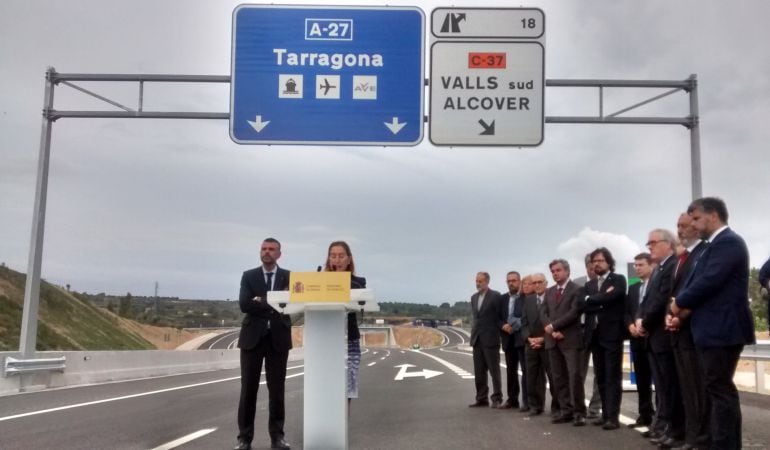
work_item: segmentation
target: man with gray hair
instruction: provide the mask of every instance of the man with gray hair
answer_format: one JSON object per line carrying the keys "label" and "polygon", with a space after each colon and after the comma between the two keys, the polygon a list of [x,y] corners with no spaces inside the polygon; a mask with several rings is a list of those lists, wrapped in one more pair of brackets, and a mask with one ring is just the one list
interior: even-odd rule
{"label": "man with gray hair", "polygon": [[647,245],[653,262],[657,264],[637,314],[636,329],[640,336],[647,336],[650,353],[650,359],[658,402],[654,425],[651,431],[651,442],[664,448],[669,448],[682,445],[684,436],[684,413],[672,347],[670,332],[665,329],[665,318],[669,301],[677,259],[674,255],[677,241],[670,231],[663,229],[654,229],[649,233]]}

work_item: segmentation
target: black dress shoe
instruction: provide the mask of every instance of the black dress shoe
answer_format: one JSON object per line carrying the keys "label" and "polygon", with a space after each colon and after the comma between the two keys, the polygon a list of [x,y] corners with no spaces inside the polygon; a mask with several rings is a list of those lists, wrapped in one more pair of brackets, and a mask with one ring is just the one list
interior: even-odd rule
{"label": "black dress shoe", "polygon": [[467,406],[473,408],[476,407],[489,407],[489,403],[484,401],[477,401],[469,405]]}
{"label": "black dress shoe", "polygon": [[648,426],[651,424],[651,420],[645,419],[641,417],[640,417],[636,419],[636,421],[631,423],[626,426],[629,428],[638,428],[646,426]]}
{"label": "black dress shoe", "polygon": [[560,416],[553,418],[551,422],[555,424],[566,423],[572,422],[574,418],[573,417],[572,415],[562,415],[564,416]]}
{"label": "black dress shoe", "polygon": [[586,424],[586,420],[584,416],[580,415],[576,415],[574,418],[573,422],[573,426],[585,426]]}
{"label": "black dress shoe", "polygon": [[239,439],[237,445],[232,449],[235,450],[249,450],[252,448],[251,447],[250,443],[242,439]]}
{"label": "black dress shoe", "polygon": [[290,446],[283,438],[273,439],[271,445],[271,449],[275,449],[290,450]]}
{"label": "black dress shoe", "polygon": [[503,404],[499,401],[492,401],[490,405],[490,408],[495,409],[500,409],[502,405]]}
{"label": "black dress shoe", "polygon": [[648,430],[643,432],[642,431],[641,436],[644,438],[650,439],[651,438],[657,437],[656,432],[655,434],[652,430]]}
{"label": "black dress shoe", "polygon": [[596,419],[601,417],[600,413],[599,413],[595,411],[589,411],[587,414],[586,418],[589,419]]}
{"label": "black dress shoe", "polygon": [[[508,401],[506,401],[499,406],[499,409],[510,409],[514,408],[514,406],[514,404],[512,402]],[[515,406],[516,407],[518,407],[518,405]]]}
{"label": "black dress shoe", "polygon": [[676,439],[672,437],[667,437],[666,439],[661,441],[658,443],[658,447],[661,448],[669,449],[674,447],[678,447],[684,444],[683,440]]}
{"label": "black dress shoe", "polygon": [[591,424],[595,426],[601,426],[605,425],[606,421],[602,418],[598,418],[598,419],[592,421]]}
{"label": "black dress shoe", "polygon": [[525,405],[520,408],[519,407],[519,412],[525,413],[523,412],[528,412],[530,411],[530,407]]}
{"label": "black dress shoe", "polygon": [[614,430],[619,428],[620,426],[618,422],[614,421],[608,421],[601,427],[605,430]]}
{"label": "black dress shoe", "polygon": [[543,409],[539,409],[535,408],[537,409],[533,409],[529,412],[529,416],[537,416],[542,414],[543,413]]}

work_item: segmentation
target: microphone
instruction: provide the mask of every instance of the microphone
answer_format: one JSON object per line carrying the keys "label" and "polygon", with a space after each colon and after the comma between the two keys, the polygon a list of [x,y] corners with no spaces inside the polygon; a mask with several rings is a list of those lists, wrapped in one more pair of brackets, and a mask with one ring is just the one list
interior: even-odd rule
{"label": "microphone", "polygon": [[317,272],[321,272],[322,270],[322,266],[320,265],[318,266],[317,267]]}

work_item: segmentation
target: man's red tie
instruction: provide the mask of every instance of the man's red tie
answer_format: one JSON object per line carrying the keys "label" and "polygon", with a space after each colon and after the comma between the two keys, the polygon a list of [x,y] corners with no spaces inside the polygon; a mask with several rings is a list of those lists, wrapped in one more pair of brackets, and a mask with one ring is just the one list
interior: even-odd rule
{"label": "man's red tie", "polygon": [[563,288],[562,287],[558,287],[557,291],[556,298],[557,303],[560,302],[561,297],[563,292]]}
{"label": "man's red tie", "polygon": [[686,248],[683,253],[679,255],[678,262],[676,267],[674,276],[677,277],[682,266],[683,266],[687,259],[689,254],[689,252]]}

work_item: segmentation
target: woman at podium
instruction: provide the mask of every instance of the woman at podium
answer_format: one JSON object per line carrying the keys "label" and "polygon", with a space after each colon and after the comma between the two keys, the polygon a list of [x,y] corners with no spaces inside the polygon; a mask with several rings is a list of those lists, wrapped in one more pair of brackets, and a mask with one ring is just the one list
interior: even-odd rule
{"label": "woman at podium", "polygon": [[[347,318],[347,336],[348,344],[347,367],[347,397],[349,400],[353,398],[358,398],[358,375],[361,357],[360,336],[355,312],[349,312]],[[366,288],[366,279],[355,275],[355,266],[352,253],[348,244],[343,241],[335,241],[329,245],[325,267],[326,271],[351,272],[351,289],[362,289]]]}

